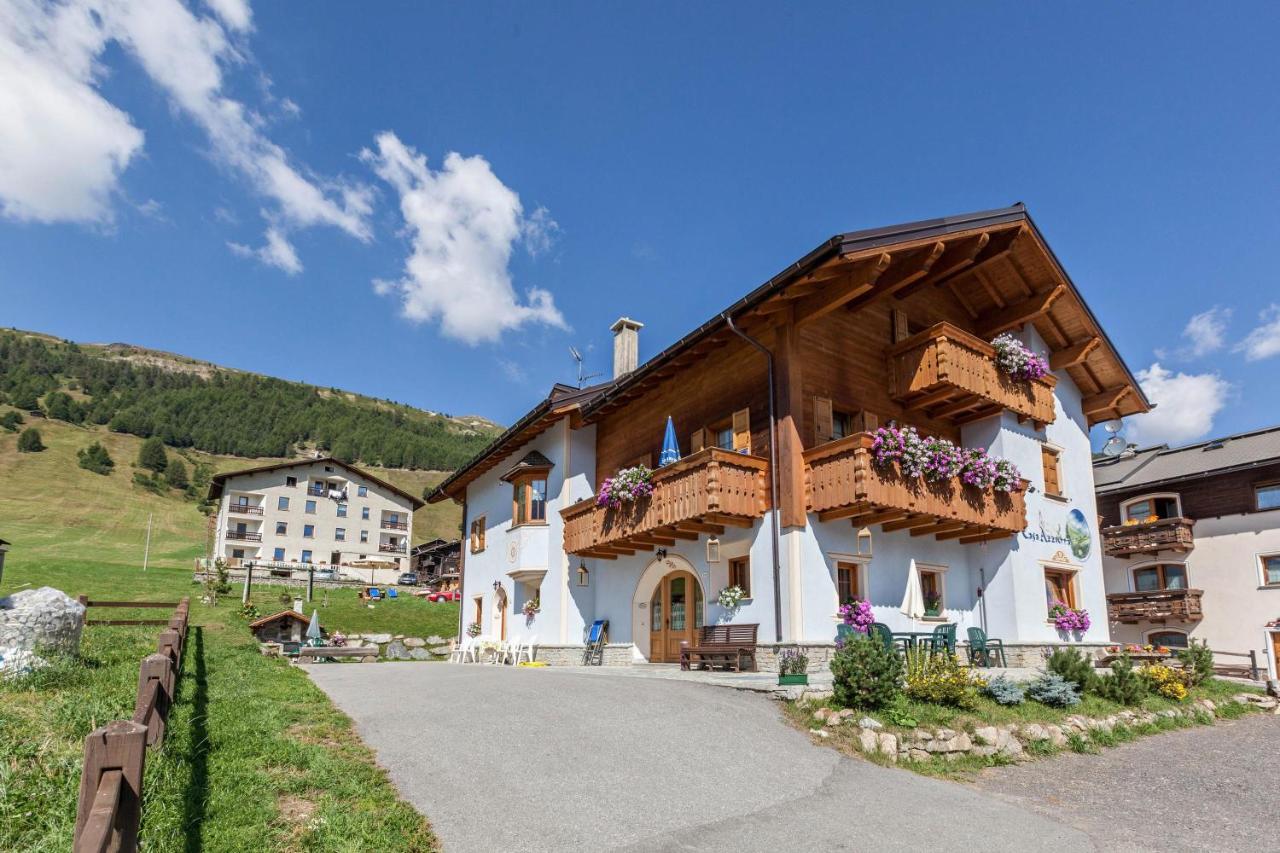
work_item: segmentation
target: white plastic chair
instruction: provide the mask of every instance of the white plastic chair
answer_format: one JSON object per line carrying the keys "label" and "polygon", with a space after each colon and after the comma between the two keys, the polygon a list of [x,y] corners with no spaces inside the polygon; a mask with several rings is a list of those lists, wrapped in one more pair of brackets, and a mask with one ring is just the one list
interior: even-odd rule
{"label": "white plastic chair", "polygon": [[453,663],[465,663],[469,655],[473,662],[479,662],[476,653],[476,638],[469,636],[464,636],[458,645],[452,650],[449,661]]}
{"label": "white plastic chair", "polygon": [[509,661],[513,664],[518,663],[525,646],[524,640],[517,640],[509,645],[505,650],[502,662],[505,664]]}
{"label": "white plastic chair", "polygon": [[522,658],[530,663],[533,663],[533,657],[537,639],[536,635],[531,637],[517,648],[514,656],[513,665],[520,665]]}

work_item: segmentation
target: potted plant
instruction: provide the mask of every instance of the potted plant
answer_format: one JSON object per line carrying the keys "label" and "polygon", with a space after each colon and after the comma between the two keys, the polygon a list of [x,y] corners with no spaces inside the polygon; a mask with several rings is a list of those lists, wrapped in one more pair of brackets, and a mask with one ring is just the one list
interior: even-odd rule
{"label": "potted plant", "polygon": [[808,685],[808,657],[800,649],[789,649],[783,651],[779,659],[779,672],[778,685]]}
{"label": "potted plant", "polygon": [[717,602],[723,607],[729,610],[736,610],[741,604],[745,597],[745,591],[740,586],[732,585],[724,588],[720,591],[717,597]]}
{"label": "potted plant", "polygon": [[930,594],[925,597],[925,609],[924,613],[926,617],[937,617],[941,615],[941,597],[936,594]]}
{"label": "potted plant", "polygon": [[466,632],[468,636],[473,638],[479,636],[481,632],[481,626],[479,622],[470,622],[467,627]]}

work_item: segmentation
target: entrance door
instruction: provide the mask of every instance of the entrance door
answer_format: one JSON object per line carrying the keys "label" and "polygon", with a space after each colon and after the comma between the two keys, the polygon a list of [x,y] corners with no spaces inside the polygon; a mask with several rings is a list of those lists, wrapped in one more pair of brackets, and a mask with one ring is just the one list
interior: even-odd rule
{"label": "entrance door", "polygon": [[681,644],[692,644],[696,629],[701,628],[703,623],[703,601],[701,589],[695,578],[689,572],[677,571],[664,577],[656,587],[650,601],[650,662],[679,662]]}

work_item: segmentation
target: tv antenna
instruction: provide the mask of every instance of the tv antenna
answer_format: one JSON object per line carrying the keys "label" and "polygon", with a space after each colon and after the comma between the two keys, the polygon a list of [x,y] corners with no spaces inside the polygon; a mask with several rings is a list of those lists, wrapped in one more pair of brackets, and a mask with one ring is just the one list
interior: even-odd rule
{"label": "tv antenna", "polygon": [[582,355],[576,347],[570,346],[570,353],[577,366],[577,382],[578,388],[582,388],[584,384],[587,380],[601,376],[602,374],[598,372],[589,374],[584,374],[584,360]]}

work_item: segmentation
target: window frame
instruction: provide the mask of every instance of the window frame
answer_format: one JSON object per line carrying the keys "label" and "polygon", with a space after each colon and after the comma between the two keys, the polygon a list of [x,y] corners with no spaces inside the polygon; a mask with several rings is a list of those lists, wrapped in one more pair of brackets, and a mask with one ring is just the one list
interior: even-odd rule
{"label": "window frame", "polygon": [[1267,481],[1253,484],[1254,500],[1255,511],[1261,512],[1280,509],[1280,504],[1273,506],[1263,507],[1261,503],[1261,495],[1263,491],[1275,489],[1280,491],[1280,481]]}
{"label": "window frame", "polygon": [[277,511],[288,511],[290,507],[290,499],[286,496],[278,496]]}
{"label": "window frame", "polygon": [[924,564],[917,562],[917,570],[920,575],[922,602],[927,610],[925,577],[930,576],[936,578],[936,589],[939,599],[938,614],[934,616],[927,616],[923,618],[934,620],[940,619],[945,621],[945,614],[948,607],[946,585],[946,579],[949,567],[944,565],[930,564]]}
{"label": "window frame", "polygon": [[[1061,602],[1071,609],[1077,609],[1079,597],[1078,592],[1078,570],[1070,567],[1050,564],[1042,565],[1043,573],[1043,580],[1046,584],[1052,574],[1066,579],[1065,591],[1066,595],[1062,597],[1055,596],[1056,600]],[[1052,602],[1046,601],[1046,621],[1050,622],[1054,621],[1047,615]]]}
{"label": "window frame", "polygon": [[305,549],[301,551],[300,562],[306,564],[312,564],[313,560],[312,559],[313,552],[309,549]]}
{"label": "window frame", "polygon": [[296,488],[299,479],[295,476],[286,476],[286,487]]}
{"label": "window frame", "polygon": [[1267,560],[1275,560],[1280,564],[1280,552],[1274,553],[1264,553],[1258,555],[1259,580],[1261,588],[1280,588],[1280,580],[1274,581],[1268,581]]}
{"label": "window frame", "polygon": [[276,547],[273,551],[273,560],[277,562],[284,562],[286,559],[285,548],[281,547]]}
{"label": "window frame", "polygon": [[[1148,630],[1144,634],[1144,642],[1154,645],[1164,645],[1171,649],[1182,649],[1189,648],[1191,639],[1188,632],[1180,630],[1163,627]],[[1185,640],[1181,646],[1165,642],[1157,642],[1154,638],[1160,634],[1173,634],[1182,636]]]}
{"label": "window frame", "polygon": [[367,506],[363,506],[361,513],[361,520],[370,520],[370,508]]}
{"label": "window frame", "polygon": [[[1182,591],[1190,588],[1188,564],[1176,562],[1154,562],[1132,567],[1129,572],[1130,576],[1131,592],[1158,592],[1170,590],[1177,590]],[[1137,572],[1155,570],[1160,585],[1154,589],[1139,589],[1137,579]],[[1181,569],[1183,578],[1184,586],[1180,587],[1169,587],[1165,569],[1170,567]]]}
{"label": "window frame", "polygon": [[280,536],[288,536],[288,523],[285,521],[277,521],[276,524],[275,535]]}
{"label": "window frame", "polygon": [[360,532],[359,543],[368,543],[368,535],[369,531],[366,529],[362,529]]}
{"label": "window frame", "polygon": [[[1122,501],[1120,505],[1121,523],[1130,522],[1130,510],[1133,505],[1144,502],[1153,502],[1159,499],[1172,499],[1175,503],[1176,513],[1166,518],[1183,518],[1180,494],[1173,492],[1158,492],[1139,495]],[[1149,514],[1137,523],[1148,523],[1144,520],[1151,515]]]}
{"label": "window frame", "polygon": [[304,509],[304,514],[317,514],[317,502],[312,499],[305,500]]}
{"label": "window frame", "polygon": [[343,503],[337,503],[336,506],[336,517],[341,518],[347,518],[347,505]]}
{"label": "window frame", "polygon": [[[744,592],[744,598],[749,599],[753,598],[751,582],[751,567],[750,554],[728,558],[726,563],[728,574],[728,586],[739,586]],[[739,578],[735,579],[735,572],[740,573]]]}
{"label": "window frame", "polygon": [[368,493],[368,487],[364,485],[358,485],[357,488],[357,493],[358,497],[367,497]]}
{"label": "window frame", "polygon": [[[523,473],[511,479],[512,491],[512,527],[531,526],[545,526],[548,522],[546,516],[549,499],[548,476],[546,471],[532,471]],[[542,483],[541,518],[533,518],[533,506],[534,487],[536,483]]]}
{"label": "window frame", "polygon": [[[1046,497],[1061,500],[1067,500],[1067,492],[1063,468],[1063,459],[1064,449],[1060,446],[1046,441],[1041,443],[1042,479],[1044,486],[1044,493]],[[1050,491],[1047,461],[1052,456],[1055,473],[1055,481],[1056,491]]]}
{"label": "window frame", "polygon": [[335,541],[346,541],[345,534],[347,528],[341,527],[336,527],[334,533],[334,537]]}
{"label": "window frame", "polygon": [[315,524],[304,524],[302,538],[315,539]]}
{"label": "window frame", "polygon": [[484,552],[485,548],[485,536],[487,528],[486,516],[482,515],[471,521],[470,525],[469,538],[469,545],[470,553],[477,554]]}

